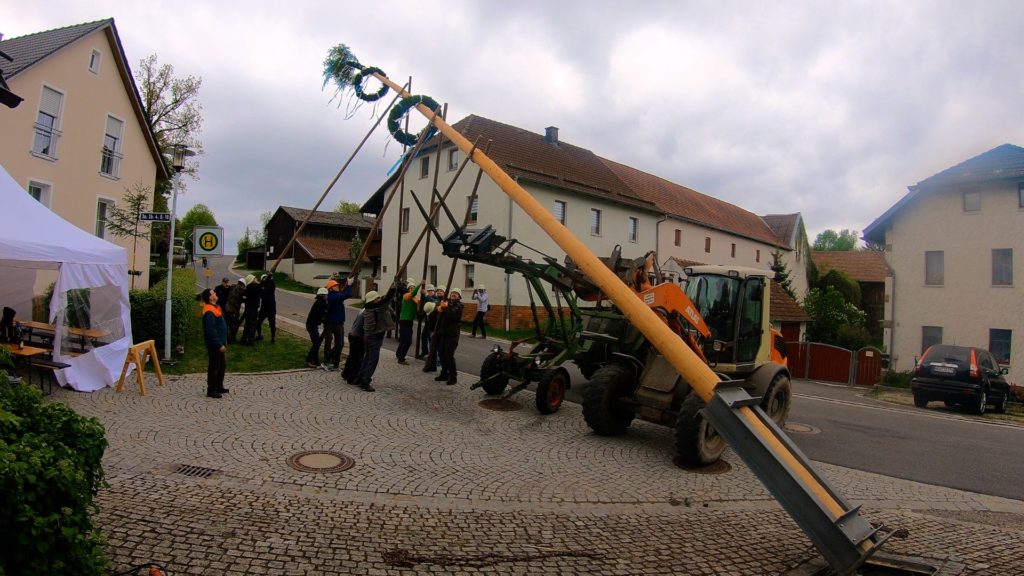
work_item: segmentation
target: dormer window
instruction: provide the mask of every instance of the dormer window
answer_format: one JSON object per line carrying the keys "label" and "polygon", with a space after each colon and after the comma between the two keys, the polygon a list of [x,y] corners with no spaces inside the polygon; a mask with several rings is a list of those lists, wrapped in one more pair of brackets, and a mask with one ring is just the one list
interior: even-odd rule
{"label": "dormer window", "polygon": [[93,49],[90,54],[88,70],[94,74],[98,74],[100,70],[101,59],[102,55],[97,49]]}

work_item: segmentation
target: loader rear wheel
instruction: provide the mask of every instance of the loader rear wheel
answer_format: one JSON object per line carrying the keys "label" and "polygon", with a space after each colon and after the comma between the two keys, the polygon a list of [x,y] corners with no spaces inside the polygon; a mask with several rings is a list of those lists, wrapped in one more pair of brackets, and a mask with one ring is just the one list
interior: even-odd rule
{"label": "loader rear wheel", "polygon": [[761,402],[761,408],[775,423],[780,428],[784,426],[790,408],[792,396],[792,387],[790,378],[784,373],[779,372],[775,377],[770,384]]}
{"label": "loader rear wheel", "polygon": [[582,406],[585,422],[597,435],[610,436],[620,435],[626,431],[635,416],[634,412],[623,407],[619,399],[623,394],[632,389],[633,371],[621,364],[611,364],[598,369],[583,392]]}
{"label": "loader rear wheel", "polygon": [[558,411],[564,399],[566,391],[569,388],[570,382],[568,374],[563,369],[553,369],[547,371],[543,374],[538,382],[536,393],[536,406],[539,412],[544,415],[552,414]]}
{"label": "loader rear wheel", "polygon": [[[486,357],[481,366],[480,373],[480,379],[485,380],[502,372],[504,363],[503,353],[497,352],[492,352]],[[505,389],[509,380],[507,376],[503,376],[487,383],[483,386],[485,392],[489,395],[500,395]]]}
{"label": "loader rear wheel", "polygon": [[681,459],[686,465],[695,466],[703,466],[711,464],[719,460],[726,447],[726,443],[724,439],[704,417],[700,410],[704,408],[706,403],[698,396],[692,392],[685,398],[678,417],[675,428],[676,449]]}

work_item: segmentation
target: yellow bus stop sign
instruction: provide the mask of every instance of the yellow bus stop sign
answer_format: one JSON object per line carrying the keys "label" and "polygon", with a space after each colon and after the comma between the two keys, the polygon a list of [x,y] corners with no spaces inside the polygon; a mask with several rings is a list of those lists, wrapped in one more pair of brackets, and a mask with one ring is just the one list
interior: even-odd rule
{"label": "yellow bus stop sign", "polygon": [[203,226],[196,226],[194,232],[194,254],[197,256],[207,256],[214,255],[219,256],[223,255],[223,228],[219,227]]}

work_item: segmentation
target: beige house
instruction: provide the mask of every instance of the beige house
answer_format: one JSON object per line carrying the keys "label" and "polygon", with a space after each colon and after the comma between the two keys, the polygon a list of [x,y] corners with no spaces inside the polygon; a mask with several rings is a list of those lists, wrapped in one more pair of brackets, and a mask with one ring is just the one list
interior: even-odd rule
{"label": "beige house", "polygon": [[977,346],[989,349],[1010,372],[1011,381],[1024,381],[1024,348],[1021,343],[1024,320],[1024,294],[1015,283],[1015,258],[1024,252],[1024,148],[1004,144],[910,186],[907,194],[864,230],[864,240],[884,245],[891,274],[886,280],[884,338],[895,370],[910,371],[924,348],[937,343]]}
{"label": "beige house", "polygon": [[0,50],[14,60],[0,59],[0,69],[11,91],[24,99],[17,108],[0,110],[0,164],[36,199],[78,227],[127,248],[129,269],[142,271],[135,284],[144,287],[148,285],[150,241],[141,239],[134,246],[131,238],[114,238],[106,228],[106,215],[136,184],[149,188],[151,197],[146,206],[152,206],[152,193],[157,177],[168,177],[152,133],[147,125],[139,97],[112,18],[13,38],[0,42]]}
{"label": "beige house", "polygon": [[[608,256],[619,245],[625,258],[635,258],[657,249],[661,261],[670,265],[673,257],[707,262],[769,268],[778,239],[762,218],[738,207],[594,154],[560,139],[557,128],[548,127],[543,135],[471,114],[453,126],[471,141],[490,142],[489,156],[552,213],[598,256]],[[404,185],[391,203],[382,222],[380,284],[390,285],[398,265],[399,241],[404,259],[426,223],[412,196],[427,205],[434,182],[435,166],[440,166],[436,188],[444,194],[463,160],[463,153],[449,143],[439,148],[429,143],[406,174]],[[565,253],[486,176],[480,182],[476,201],[470,209],[469,228],[491,225],[499,235],[517,240],[516,254],[539,262],[544,254],[563,262]],[[529,296],[524,280],[501,269],[478,264],[458,262],[452,284],[463,288],[466,302],[474,286],[486,285],[490,298],[489,324],[501,326],[519,326],[530,323]],[[437,284],[446,284],[453,261],[442,256],[436,237],[430,239],[428,268],[423,269],[423,245],[417,250],[405,275]],[[470,165],[453,187],[447,202],[459,224],[465,215],[478,170]],[[364,213],[377,214],[394,184],[394,174],[362,207]],[[442,237],[454,230],[451,220],[442,213],[437,222]]]}

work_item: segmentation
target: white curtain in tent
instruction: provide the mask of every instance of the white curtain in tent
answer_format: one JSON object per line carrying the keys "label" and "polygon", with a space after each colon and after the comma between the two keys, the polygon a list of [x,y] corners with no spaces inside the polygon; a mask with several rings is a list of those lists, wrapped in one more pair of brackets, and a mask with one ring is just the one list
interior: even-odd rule
{"label": "white curtain in tent", "polygon": [[91,234],[66,221],[35,200],[0,165],[0,203],[4,208],[4,224],[0,228],[0,306],[10,306],[17,311],[19,319],[32,319],[32,296],[57,272],[52,299],[49,304],[49,323],[54,325],[53,356],[56,361],[67,363],[70,367],[56,373],[60,382],[80,391],[92,391],[116,384],[128,350],[132,343],[128,290],[129,282],[126,250]]}

